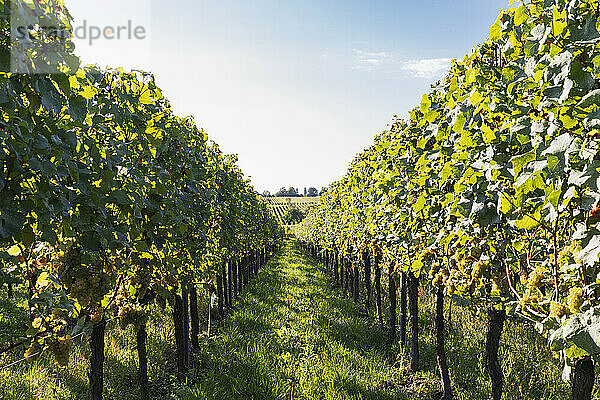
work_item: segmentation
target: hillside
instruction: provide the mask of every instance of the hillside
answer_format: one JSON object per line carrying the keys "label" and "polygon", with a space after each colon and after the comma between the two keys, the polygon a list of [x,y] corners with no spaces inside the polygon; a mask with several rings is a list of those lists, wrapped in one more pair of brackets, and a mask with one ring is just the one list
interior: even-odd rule
{"label": "hillside", "polygon": [[302,212],[306,214],[310,208],[317,204],[320,198],[321,197],[266,197],[265,199],[271,212],[277,217],[279,223],[284,224],[283,217],[287,210],[293,207],[297,207]]}

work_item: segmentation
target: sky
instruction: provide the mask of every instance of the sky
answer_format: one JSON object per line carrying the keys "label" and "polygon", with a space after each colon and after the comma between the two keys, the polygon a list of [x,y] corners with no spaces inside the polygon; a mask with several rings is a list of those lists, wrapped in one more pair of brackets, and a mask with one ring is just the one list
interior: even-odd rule
{"label": "sky", "polygon": [[[434,82],[444,75],[452,58],[461,59],[473,46],[484,41],[500,10],[508,7],[508,0],[432,0],[340,1],[318,0],[287,1],[265,0],[169,0],[65,0],[74,19],[74,26],[85,26],[75,40],[77,53],[84,63],[151,71],[178,116],[190,115],[225,152],[238,154],[240,166],[259,192],[267,190],[274,194],[280,187],[325,187],[342,176],[355,155],[370,145],[374,136],[387,128],[394,115],[406,117]],[[90,41],[90,27],[129,26],[140,27],[138,38],[129,39],[124,29],[121,39],[100,39]]]}

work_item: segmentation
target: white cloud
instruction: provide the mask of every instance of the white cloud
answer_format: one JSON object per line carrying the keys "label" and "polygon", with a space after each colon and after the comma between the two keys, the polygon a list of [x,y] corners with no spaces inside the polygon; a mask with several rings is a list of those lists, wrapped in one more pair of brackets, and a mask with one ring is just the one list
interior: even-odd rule
{"label": "white cloud", "polygon": [[358,61],[365,64],[375,65],[379,65],[381,61],[378,59],[362,59]]}
{"label": "white cloud", "polygon": [[355,55],[355,68],[361,69],[362,68],[371,68],[380,66],[385,63],[388,63],[392,61],[391,57],[388,53],[384,52],[373,52],[365,51],[358,49],[354,49],[352,50]]}
{"label": "white cloud", "polygon": [[353,49],[353,52],[358,55],[362,57],[376,57],[385,58],[389,57],[389,54],[385,52],[368,52],[357,49]]}
{"label": "white cloud", "polygon": [[354,48],[352,50],[354,57],[354,69],[372,71],[376,69],[382,71],[392,73],[398,73],[399,70],[406,72],[413,77],[431,79],[440,77],[450,68],[451,58],[414,59],[402,62],[388,52],[382,51],[367,51]]}
{"label": "white cloud", "polygon": [[440,76],[450,68],[451,58],[436,58],[434,59],[430,59],[410,60],[403,63],[402,70],[406,71],[415,77],[424,78],[436,78]]}

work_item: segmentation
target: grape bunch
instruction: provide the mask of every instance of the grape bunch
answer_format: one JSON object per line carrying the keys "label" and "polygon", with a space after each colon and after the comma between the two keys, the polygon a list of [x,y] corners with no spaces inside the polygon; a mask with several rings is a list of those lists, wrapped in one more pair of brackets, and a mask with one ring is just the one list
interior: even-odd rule
{"label": "grape bunch", "polygon": [[532,292],[542,287],[543,285],[543,280],[546,269],[544,265],[538,265],[534,271],[529,275],[527,282],[527,291]]}
{"label": "grape bunch", "polygon": [[571,314],[569,307],[562,303],[554,301],[551,302],[551,303],[549,316],[553,317],[557,317],[559,318],[563,316],[567,316]]}
{"label": "grape bunch", "polygon": [[447,279],[448,279],[448,275],[447,271],[443,270],[438,272],[437,273],[432,282],[432,283],[434,287],[442,287],[442,286],[446,285]]}
{"label": "grape bunch", "polygon": [[431,249],[427,248],[424,248],[419,255],[419,258],[422,262],[431,261],[435,258],[435,254]]}
{"label": "grape bunch", "polygon": [[164,310],[166,307],[166,299],[163,297],[159,295],[158,294],[155,298],[155,304],[160,308]]}
{"label": "grape bunch", "polygon": [[544,299],[540,295],[533,293],[529,290],[527,290],[524,296],[521,298],[519,303],[521,307],[525,307],[527,305],[532,304],[536,304]]}
{"label": "grape bunch", "polygon": [[577,254],[581,249],[581,247],[576,241],[572,241],[569,245],[563,248],[558,255],[558,264],[563,265],[572,263],[581,264],[581,260],[579,258]]}
{"label": "grape bunch", "polygon": [[65,328],[67,324],[66,320],[68,316],[68,311],[60,309],[54,309],[51,315],[43,317],[36,317],[33,321],[31,326],[41,332],[47,331],[51,331],[57,333],[61,331]]}
{"label": "grape bunch", "polygon": [[490,264],[489,261],[477,261],[471,264],[467,258],[463,258],[459,264],[468,274],[469,265],[470,263],[470,274],[468,277],[468,289],[470,292],[474,292],[477,290],[482,288],[484,284],[482,279],[486,270],[489,269]]}
{"label": "grape bunch", "polygon": [[471,273],[471,278],[475,281],[480,281],[483,276],[483,272],[488,268],[490,264],[489,261],[478,261],[473,264],[473,265]]}
{"label": "grape bunch", "polygon": [[97,256],[94,254],[86,254],[86,258],[90,263],[90,265],[83,263],[83,256],[82,251],[77,245],[72,245],[64,255],[62,263],[59,263],[58,271],[60,279],[71,292],[71,296],[76,299],[82,307],[93,306],[100,302],[105,295],[109,292],[111,287],[109,276],[104,272],[98,264]]}
{"label": "grape bunch", "polygon": [[154,270],[154,268],[149,259],[143,258],[138,257],[140,256],[135,255],[132,260],[136,267],[135,272],[132,278],[132,283],[136,288],[138,292],[138,297],[143,298],[147,290],[150,286],[152,281]]}
{"label": "grape bunch", "polygon": [[501,274],[497,273],[493,273],[491,277],[492,289],[491,287],[492,292],[499,292],[500,294],[505,293],[507,288],[506,285],[506,280]]}
{"label": "grape bunch", "polygon": [[96,306],[92,307],[89,311],[89,313],[90,321],[96,324],[101,322],[104,316],[104,309],[100,306]]}
{"label": "grape bunch", "polygon": [[66,253],[59,253],[59,255],[64,254],[62,258],[62,262],[57,262],[58,268],[58,274],[62,282],[68,287],[72,286],[77,278],[85,275],[86,273],[85,267],[82,265],[81,252],[80,248],[73,244]]}
{"label": "grape bunch", "polygon": [[441,265],[439,262],[433,262],[431,265],[431,267],[429,273],[429,279],[431,280],[435,278],[435,277],[438,273],[440,269]]}
{"label": "grape bunch", "polygon": [[579,287],[574,287],[569,290],[569,293],[567,299],[567,305],[570,312],[574,314],[579,312],[584,299],[583,296],[583,289]]}
{"label": "grape bunch", "polygon": [[125,329],[129,324],[134,325],[135,329],[138,330],[140,326],[146,323],[148,319],[148,316],[144,308],[136,304],[126,304],[122,306],[119,312],[119,324],[122,329]]}
{"label": "grape bunch", "polygon": [[80,304],[85,307],[99,303],[107,293],[109,293],[111,286],[108,274],[101,272],[94,272],[84,278],[77,278],[71,289],[72,296],[77,299]]}
{"label": "grape bunch", "polygon": [[52,353],[58,365],[62,367],[67,367],[68,363],[73,344],[70,335],[67,335],[63,337],[52,337],[46,338],[45,342],[47,347]]}
{"label": "grape bunch", "polygon": [[521,307],[525,307],[527,305],[531,305],[536,304],[542,301],[543,297],[538,294],[540,293],[539,289],[543,287],[543,283],[544,275],[546,271],[546,267],[542,265],[538,265],[532,273],[526,278],[523,274],[520,279],[521,283],[526,286],[525,292],[519,303]]}

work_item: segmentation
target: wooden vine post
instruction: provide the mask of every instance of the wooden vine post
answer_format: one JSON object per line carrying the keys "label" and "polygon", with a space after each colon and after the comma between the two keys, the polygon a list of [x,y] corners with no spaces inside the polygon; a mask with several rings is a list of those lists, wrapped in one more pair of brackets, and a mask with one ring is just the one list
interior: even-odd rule
{"label": "wooden vine post", "polygon": [[371,294],[372,296],[371,289],[371,261],[370,252],[366,249],[362,254],[364,268],[365,274],[364,272],[365,298],[365,307],[366,313],[368,316],[370,312]]}
{"label": "wooden vine post", "polygon": [[436,305],[435,310],[435,319],[436,353],[437,364],[442,384],[442,397],[438,400],[452,400],[453,396],[445,348],[445,342],[444,338],[445,334],[444,321],[444,289],[438,286],[435,290]]}
{"label": "wooden vine post", "polygon": [[500,400],[502,395],[504,379],[498,356],[500,341],[504,323],[506,316],[505,310],[501,309],[497,309],[490,305],[487,312],[488,319],[486,333],[485,353],[486,359],[486,366],[491,382],[491,391],[490,400]]}
{"label": "wooden vine post", "polygon": [[419,293],[419,281],[411,271],[408,278],[408,298],[410,313],[411,338],[410,357],[411,358],[410,365],[411,372],[415,372],[419,371],[419,320],[418,316],[419,310],[418,301]]}
{"label": "wooden vine post", "polygon": [[388,341],[388,345],[391,346],[396,342],[396,335],[397,313],[397,285],[394,270],[394,262],[389,262],[388,269],[388,274],[389,280],[388,284],[389,296],[389,322]]}
{"label": "wooden vine post", "polygon": [[406,341],[407,314],[407,273],[403,271],[400,274],[400,305],[399,328],[399,333],[401,346],[404,348],[406,347]]}
{"label": "wooden vine post", "polygon": [[90,400],[102,400],[103,396],[103,383],[104,379],[103,369],[105,356],[104,353],[104,341],[106,322],[104,319],[102,321],[94,325],[92,331],[90,338],[90,370],[89,374],[90,396]]}
{"label": "wooden vine post", "polygon": [[377,317],[377,320],[380,326],[383,326],[383,312],[382,307],[381,284],[381,266],[382,256],[378,250],[375,254],[374,262],[375,272],[374,278],[375,280],[374,284],[375,286],[375,301]]}
{"label": "wooden vine post", "polygon": [[147,336],[146,323],[140,325],[137,331],[136,336],[136,348],[138,356],[138,382],[140,389],[140,400],[149,400],[150,396],[149,389],[149,384],[147,368],[148,366],[147,349],[146,345],[147,341]]}

